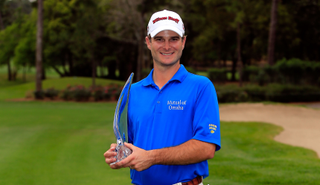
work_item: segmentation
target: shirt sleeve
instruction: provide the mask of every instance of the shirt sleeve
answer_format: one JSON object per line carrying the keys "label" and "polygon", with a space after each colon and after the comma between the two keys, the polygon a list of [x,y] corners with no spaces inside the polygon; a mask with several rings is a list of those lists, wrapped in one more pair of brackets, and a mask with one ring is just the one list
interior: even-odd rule
{"label": "shirt sleeve", "polygon": [[194,115],[193,126],[194,134],[193,139],[215,144],[216,146],[216,151],[220,150],[221,146],[220,123],[219,109],[216,91],[211,81],[207,80],[207,81],[203,87],[199,89],[197,96],[198,96],[194,106],[194,110],[195,114]]}

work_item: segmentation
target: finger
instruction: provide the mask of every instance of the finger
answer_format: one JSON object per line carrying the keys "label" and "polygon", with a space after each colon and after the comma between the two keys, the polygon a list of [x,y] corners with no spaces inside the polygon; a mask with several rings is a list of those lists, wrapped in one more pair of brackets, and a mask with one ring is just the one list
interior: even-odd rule
{"label": "finger", "polygon": [[116,162],[116,158],[114,157],[108,157],[110,158],[105,158],[105,162],[111,166],[109,167],[113,166],[110,164]]}
{"label": "finger", "polygon": [[114,169],[118,169],[123,168],[117,164],[119,163],[114,164],[110,165],[110,168]]}
{"label": "finger", "polygon": [[133,145],[130,143],[124,142],[124,145],[130,149],[133,150],[134,149],[134,145]]}
{"label": "finger", "polygon": [[111,148],[107,151],[104,153],[105,161],[107,164],[110,164],[116,161],[115,155],[116,157],[117,153],[114,151],[115,149],[113,147]]}
{"label": "finger", "polygon": [[110,165],[110,167],[114,169],[118,169],[127,167],[131,166],[131,161],[130,161],[126,159],[128,158],[124,159],[114,164]]}
{"label": "finger", "polygon": [[129,156],[122,160],[116,163],[117,166],[123,168],[127,167],[134,166],[133,162],[134,158],[133,159],[132,155],[129,155]]}
{"label": "finger", "polygon": [[109,158],[110,157],[114,157],[117,153],[113,150],[115,149],[110,148],[112,149],[110,149],[104,153],[104,157]]}

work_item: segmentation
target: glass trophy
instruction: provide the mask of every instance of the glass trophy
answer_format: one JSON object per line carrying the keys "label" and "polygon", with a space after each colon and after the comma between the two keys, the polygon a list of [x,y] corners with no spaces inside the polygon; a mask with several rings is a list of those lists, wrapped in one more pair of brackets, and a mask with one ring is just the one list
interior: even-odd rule
{"label": "glass trophy", "polygon": [[123,144],[125,143],[123,142],[128,142],[128,124],[127,120],[128,106],[129,94],[134,74],[135,73],[131,73],[123,88],[119,97],[115,111],[113,125],[114,134],[115,134],[117,141],[117,145],[115,151],[118,154],[114,157],[118,160],[115,161],[117,162],[111,163],[114,164],[122,160],[128,156],[133,152]]}

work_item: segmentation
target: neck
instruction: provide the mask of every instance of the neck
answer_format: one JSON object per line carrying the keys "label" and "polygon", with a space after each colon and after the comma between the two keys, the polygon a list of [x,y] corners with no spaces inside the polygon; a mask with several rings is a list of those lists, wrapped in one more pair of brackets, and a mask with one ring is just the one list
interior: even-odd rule
{"label": "neck", "polygon": [[180,63],[178,63],[172,66],[158,66],[154,65],[153,78],[153,79],[155,83],[159,88],[160,89],[172,78],[179,69],[180,67]]}

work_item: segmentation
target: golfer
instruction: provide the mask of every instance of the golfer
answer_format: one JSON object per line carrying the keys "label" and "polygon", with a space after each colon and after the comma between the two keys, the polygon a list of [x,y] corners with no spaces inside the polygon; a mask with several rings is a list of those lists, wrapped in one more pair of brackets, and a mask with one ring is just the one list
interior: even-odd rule
{"label": "golfer", "polygon": [[153,68],[149,75],[144,79],[136,83],[132,84],[130,94],[128,109],[128,142],[124,145],[132,150],[132,154],[118,163],[110,165],[117,160],[114,158],[116,154],[115,150],[116,144],[112,144],[109,150],[104,153],[106,163],[113,169],[129,167],[132,183],[138,185],[166,185],[203,184],[201,181],[209,175],[208,164],[207,160],[213,158],[216,151],[220,150],[220,125],[219,110],[215,88],[212,83],[208,78],[190,73],[185,68],[180,62],[181,55],[186,43],[186,39],[183,21],[177,13],[167,10],[163,10],[153,14],[148,24],[146,40],[147,46],[151,52],[153,59]]}

